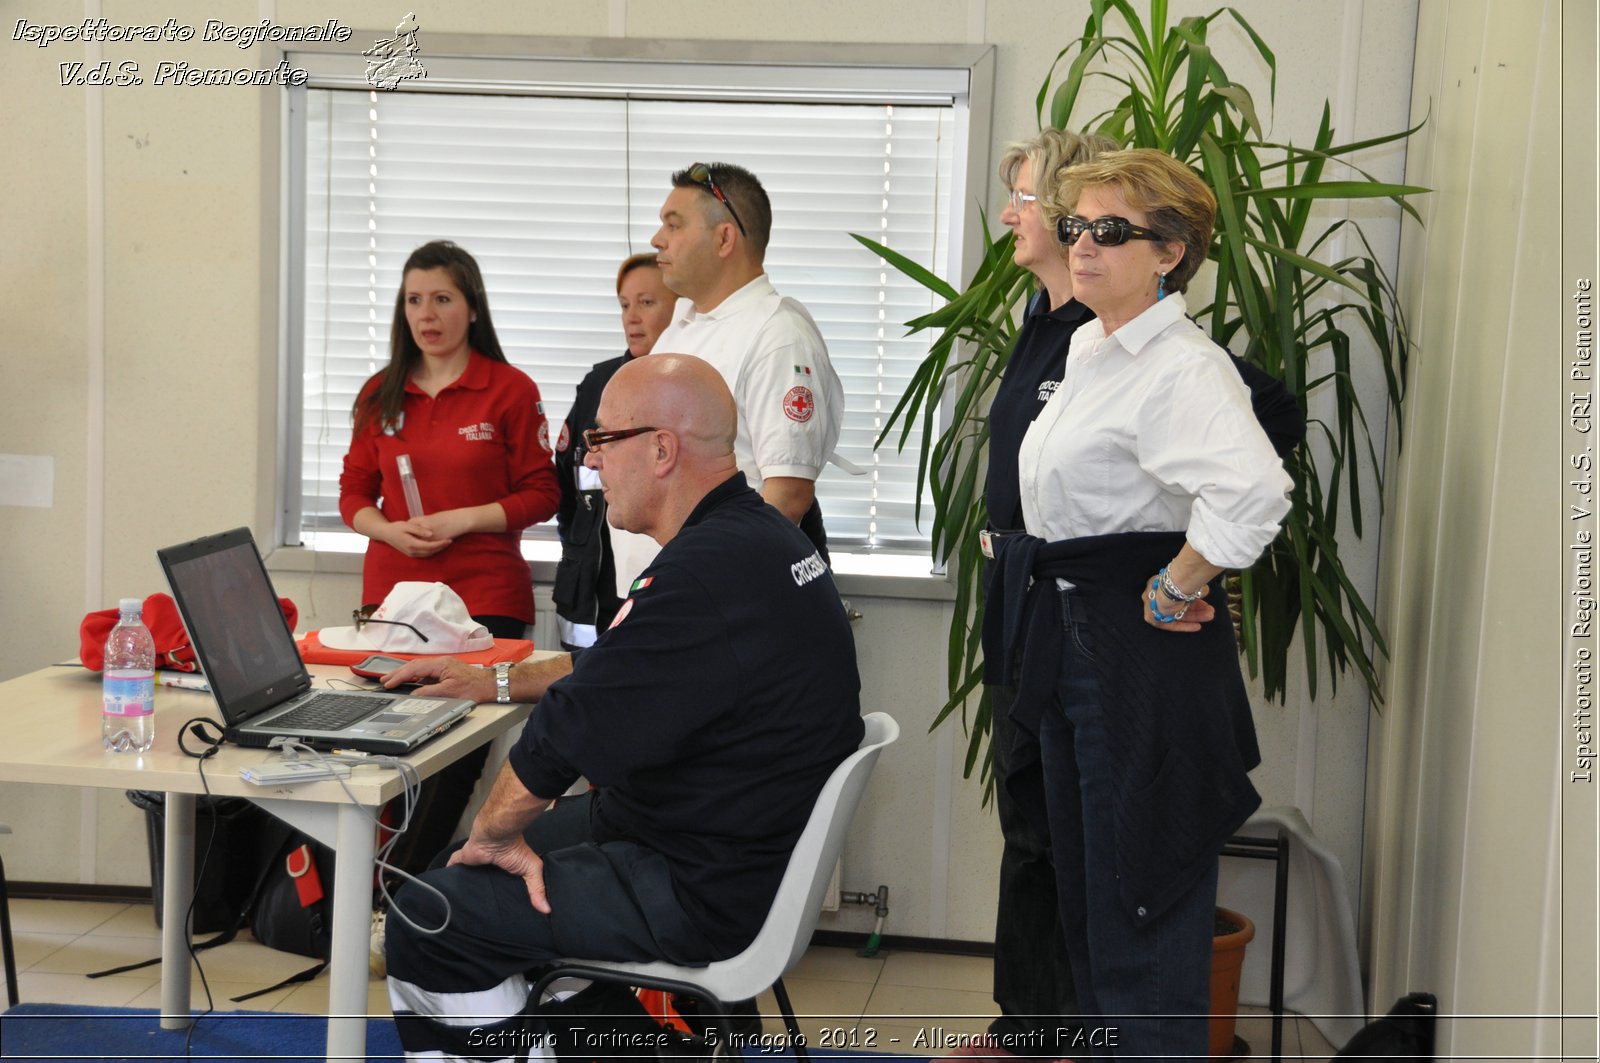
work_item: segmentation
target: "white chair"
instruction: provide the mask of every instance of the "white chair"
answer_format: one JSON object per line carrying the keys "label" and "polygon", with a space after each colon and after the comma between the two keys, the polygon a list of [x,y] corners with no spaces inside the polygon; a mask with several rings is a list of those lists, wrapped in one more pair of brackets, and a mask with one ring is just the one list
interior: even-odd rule
{"label": "white chair", "polygon": [[[8,897],[3,860],[0,860],[0,949],[3,949],[3,961],[7,990],[8,1006],[15,1007],[19,1002],[18,974],[16,969]],[[7,825],[0,822],[0,834],[11,834],[11,828]]]}
{"label": "white chair", "polygon": [[806,826],[797,843],[764,924],[751,944],[736,956],[701,967],[685,967],[662,962],[623,962],[564,959],[542,975],[529,1000],[540,1001],[547,986],[558,979],[572,977],[636,988],[652,988],[697,999],[705,1005],[707,1016],[716,1020],[723,1048],[732,1043],[727,1003],[751,998],[772,987],[797,1058],[808,1058],[781,976],[803,956],[818,922],[825,891],[869,777],[882,749],[898,739],[899,725],[886,713],[873,713],[864,717],[865,732],[860,748],[839,765],[822,788]]}

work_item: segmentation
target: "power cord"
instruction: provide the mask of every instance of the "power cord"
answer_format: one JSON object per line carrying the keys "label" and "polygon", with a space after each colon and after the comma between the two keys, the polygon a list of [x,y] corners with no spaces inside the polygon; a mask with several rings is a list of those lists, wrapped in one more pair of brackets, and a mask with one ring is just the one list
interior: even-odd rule
{"label": "power cord", "polygon": [[[398,757],[363,753],[327,753],[288,737],[271,739],[270,747],[278,749],[287,761],[304,757],[324,766],[332,764],[371,765],[388,768],[398,773],[404,785],[401,804],[402,815],[399,825],[385,826],[377,815],[360,804],[343,778],[335,775],[334,779],[349,798],[373,824],[376,830],[388,832],[388,837],[375,853],[374,863],[379,872],[377,879],[380,894],[388,911],[418,933],[435,936],[448,928],[451,916],[450,900],[437,888],[389,861],[388,857],[404,831],[409,827],[420,797],[421,780],[414,766]],[[426,927],[409,915],[399,906],[390,890],[389,874],[410,882],[434,895],[444,907],[443,921],[436,927]]]}
{"label": "power cord", "polygon": [[[219,753],[226,740],[224,733],[209,717],[198,717],[185,722],[179,732],[177,745],[184,754],[197,760],[197,771],[205,798],[212,797],[204,771],[204,762]],[[185,1039],[185,1059],[192,1058],[192,1042],[202,1020],[214,1013],[214,1000],[193,939],[193,916],[199,897],[198,890],[191,887],[191,897],[184,919],[184,936],[186,952],[199,974],[206,1000],[205,1009],[190,1023]],[[210,815],[207,836],[192,887],[204,882],[204,873],[214,845],[218,815]],[[191,749],[186,741],[186,736],[192,736],[203,745],[199,750]],[[168,883],[167,888],[173,888],[173,884]]]}
{"label": "power cord", "polygon": [[[324,766],[336,763],[356,765],[368,764],[396,771],[403,782],[401,823],[387,828],[375,812],[365,809],[341,776],[334,777],[353,805],[359,808],[377,831],[389,830],[388,836],[375,854],[374,863],[378,870],[377,881],[387,909],[419,934],[439,934],[449,926],[451,915],[450,901],[441,891],[388,861],[388,856],[412,820],[420,795],[421,778],[413,765],[395,756],[348,753],[325,753],[297,740],[280,736],[268,744],[288,760],[305,757]],[[204,770],[205,761],[216,755],[227,742],[223,730],[209,717],[197,717],[184,722],[178,734],[178,746],[185,755],[197,760],[197,771],[205,799],[213,797]],[[437,927],[425,927],[403,911],[391,893],[386,872],[412,882],[436,896],[444,907],[444,921]],[[192,890],[184,921],[185,949],[199,974],[206,1001],[205,1009],[192,1019],[185,1038],[185,1059],[193,1059],[192,1043],[201,1021],[215,1013],[214,997],[194,943],[192,928],[198,893]],[[207,836],[195,876],[195,883],[201,883],[214,846],[217,816],[209,817]],[[195,739],[199,746],[191,748],[189,738]]]}

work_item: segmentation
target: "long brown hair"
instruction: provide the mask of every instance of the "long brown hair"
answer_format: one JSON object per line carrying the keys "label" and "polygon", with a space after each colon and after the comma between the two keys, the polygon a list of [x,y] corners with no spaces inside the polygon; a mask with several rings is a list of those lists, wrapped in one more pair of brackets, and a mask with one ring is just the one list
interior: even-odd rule
{"label": "long brown hair", "polygon": [[451,241],[440,240],[427,243],[413,251],[404,264],[391,327],[389,364],[373,376],[378,386],[363,390],[352,411],[355,433],[359,435],[372,424],[387,425],[397,420],[403,405],[405,385],[423,357],[410,329],[405,312],[405,276],[413,270],[444,269],[465,298],[474,319],[469,326],[468,343],[470,348],[497,362],[507,363],[492,322],[481,270],[472,255]]}

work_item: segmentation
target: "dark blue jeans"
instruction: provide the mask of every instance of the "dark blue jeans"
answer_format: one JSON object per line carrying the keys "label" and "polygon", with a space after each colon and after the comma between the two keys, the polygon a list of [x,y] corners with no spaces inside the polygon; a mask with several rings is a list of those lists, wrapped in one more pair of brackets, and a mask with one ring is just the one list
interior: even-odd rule
{"label": "dark blue jeans", "polygon": [[1070,1054],[1070,1048],[1057,1044],[1057,1030],[1063,1028],[1062,1017],[1076,1015],[1077,1005],[1065,941],[1061,932],[1055,875],[1048,841],[1034,825],[1044,821],[1043,795],[1037,763],[1019,773],[1011,771],[1014,762],[1035,760],[1015,753],[1035,740],[1011,721],[1015,687],[991,686],[993,771],[996,781],[995,796],[1004,845],[1001,862],[995,937],[993,997],[1002,1012],[988,1027],[1000,1045],[1015,1055],[1054,1059]]}
{"label": "dark blue jeans", "polygon": [[[1137,927],[1121,903],[1115,866],[1115,780],[1106,745],[1105,717],[1118,708],[1104,703],[1094,665],[1095,634],[1067,590],[1060,593],[1064,647],[1056,697],[1046,708],[1039,728],[1045,793],[1061,914],[1079,1005],[1086,1017],[1097,1016],[1105,1031],[1092,1046],[1095,1058],[1151,1058],[1205,1060],[1207,1053],[1211,945],[1217,876],[1215,861],[1198,883],[1157,918]],[[1174,677],[1173,696],[1182,697],[1181,677]]]}
{"label": "dark blue jeans", "polygon": [[[448,923],[442,932],[428,933],[446,922],[441,898],[411,882],[400,889],[386,923],[386,951],[391,1001],[402,1045],[408,1054],[432,1051],[483,1059],[501,1059],[530,1046],[526,1033],[545,1034],[549,1028],[520,1016],[529,989],[525,973],[562,957],[620,960],[665,960],[680,964],[703,963],[719,957],[678,903],[664,857],[626,840],[597,842],[590,795],[561,799],[524,832],[529,845],[544,858],[544,878],[552,913],[544,916],[532,907],[523,880],[491,866],[436,867],[419,877],[439,890],[450,905]],[[412,927],[399,917],[402,911],[421,927]]]}

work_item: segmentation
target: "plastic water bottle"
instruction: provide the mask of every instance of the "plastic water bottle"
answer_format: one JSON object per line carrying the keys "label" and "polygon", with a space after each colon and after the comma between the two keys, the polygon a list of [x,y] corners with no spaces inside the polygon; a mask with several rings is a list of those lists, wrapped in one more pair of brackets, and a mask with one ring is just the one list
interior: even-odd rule
{"label": "plastic water bottle", "polygon": [[114,752],[143,752],[150,749],[154,741],[154,678],[155,650],[152,635],[142,620],[142,601],[137,598],[124,598],[119,601],[120,619],[107,638],[104,655],[102,736],[104,749]]}

